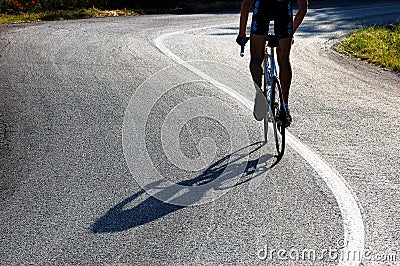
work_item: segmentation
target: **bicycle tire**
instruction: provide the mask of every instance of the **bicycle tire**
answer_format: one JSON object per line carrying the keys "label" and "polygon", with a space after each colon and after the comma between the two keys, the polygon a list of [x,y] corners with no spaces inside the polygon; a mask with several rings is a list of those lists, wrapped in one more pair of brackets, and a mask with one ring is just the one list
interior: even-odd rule
{"label": "bicycle tire", "polygon": [[273,96],[274,94],[274,105],[271,111],[274,118],[273,121],[274,134],[275,138],[276,150],[279,158],[280,158],[284,155],[285,147],[285,128],[282,124],[280,117],[280,112],[283,108],[284,101],[283,98],[281,87],[278,79],[275,77],[272,84],[272,88],[270,88],[274,90]]}
{"label": "bicycle tire", "polygon": [[269,92],[270,86],[269,88],[270,85],[268,81],[268,77],[269,77],[271,73],[270,72],[269,63],[270,57],[266,56],[264,60],[264,64],[263,75],[264,76],[263,83],[263,90],[262,90],[264,95],[267,100],[267,108],[268,108],[263,122],[264,126],[264,144],[268,144],[268,134],[269,122],[273,123],[273,116],[271,112],[270,104],[269,100],[270,96],[270,90]]}
{"label": "bicycle tire", "polygon": [[269,127],[268,123],[269,125],[268,120],[268,119],[267,116],[264,120],[264,143],[265,145],[268,141],[268,125]]}
{"label": "bicycle tire", "polygon": [[267,105],[268,111],[267,109],[266,115],[263,121],[264,129],[264,143],[265,145],[268,141],[268,131],[269,123],[271,120],[271,115],[269,111],[270,109],[267,94],[267,90],[265,86],[263,92],[265,97],[266,97],[268,105],[267,103]]}

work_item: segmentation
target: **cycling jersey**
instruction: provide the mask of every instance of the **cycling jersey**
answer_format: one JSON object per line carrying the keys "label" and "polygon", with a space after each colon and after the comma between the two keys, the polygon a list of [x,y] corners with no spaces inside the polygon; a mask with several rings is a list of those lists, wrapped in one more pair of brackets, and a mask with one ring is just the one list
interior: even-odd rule
{"label": "cycling jersey", "polygon": [[280,38],[287,38],[293,36],[293,17],[292,0],[256,0],[254,6],[252,22],[251,27],[251,33],[261,35],[267,35],[269,31],[269,26],[271,21],[274,21],[274,33]]}

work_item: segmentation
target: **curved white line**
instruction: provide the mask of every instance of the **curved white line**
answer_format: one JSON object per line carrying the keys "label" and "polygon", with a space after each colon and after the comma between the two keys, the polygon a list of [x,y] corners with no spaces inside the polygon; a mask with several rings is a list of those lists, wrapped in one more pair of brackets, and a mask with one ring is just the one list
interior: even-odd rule
{"label": "curved white line", "polygon": [[[324,181],[331,191],[336,199],[342,215],[344,231],[344,241],[347,245],[343,248],[342,253],[345,257],[349,254],[359,254],[363,255],[364,251],[364,226],[360,209],[355,198],[350,190],[348,185],[344,178],[317,154],[288,131],[287,130],[286,137],[287,144],[293,148],[296,152],[302,156]],[[212,84],[240,102],[252,111],[253,102],[247,99],[243,96],[227,86],[221,83],[182,59],[176,55],[164,45],[164,40],[170,37],[193,31],[208,29],[231,25],[232,23],[227,24],[211,26],[187,30],[178,31],[161,35],[155,39],[154,43],[159,50],[176,62]],[[345,260],[341,259],[337,264],[341,266],[360,265],[360,260]]]}

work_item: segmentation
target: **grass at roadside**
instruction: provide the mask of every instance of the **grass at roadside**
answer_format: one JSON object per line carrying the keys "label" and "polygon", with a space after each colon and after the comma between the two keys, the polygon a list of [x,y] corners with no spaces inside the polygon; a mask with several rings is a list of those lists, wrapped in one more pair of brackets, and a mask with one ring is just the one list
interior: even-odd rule
{"label": "grass at roadside", "polygon": [[90,18],[112,16],[122,16],[135,15],[136,12],[129,10],[117,10],[105,11],[94,8],[89,9],[67,10],[46,11],[26,13],[14,14],[0,14],[0,24],[11,23],[29,22],[38,21],[51,21],[55,20],[76,19]]}
{"label": "grass at roadside", "polygon": [[337,46],[337,50],[348,55],[389,69],[400,73],[400,25],[390,25],[385,27],[377,27],[361,28],[355,32],[343,42]]}

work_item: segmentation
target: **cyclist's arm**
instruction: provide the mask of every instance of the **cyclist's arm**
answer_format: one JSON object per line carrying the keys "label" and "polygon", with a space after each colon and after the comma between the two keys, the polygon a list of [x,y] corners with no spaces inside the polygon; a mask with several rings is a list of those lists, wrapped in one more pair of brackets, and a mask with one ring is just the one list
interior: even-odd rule
{"label": "cyclist's arm", "polygon": [[301,24],[307,12],[308,8],[308,0],[297,0],[298,7],[298,11],[296,14],[293,24],[293,29],[295,33]]}
{"label": "cyclist's arm", "polygon": [[239,36],[241,37],[245,37],[246,35],[246,31],[248,18],[250,10],[253,5],[255,0],[243,0],[241,7],[240,23]]}

